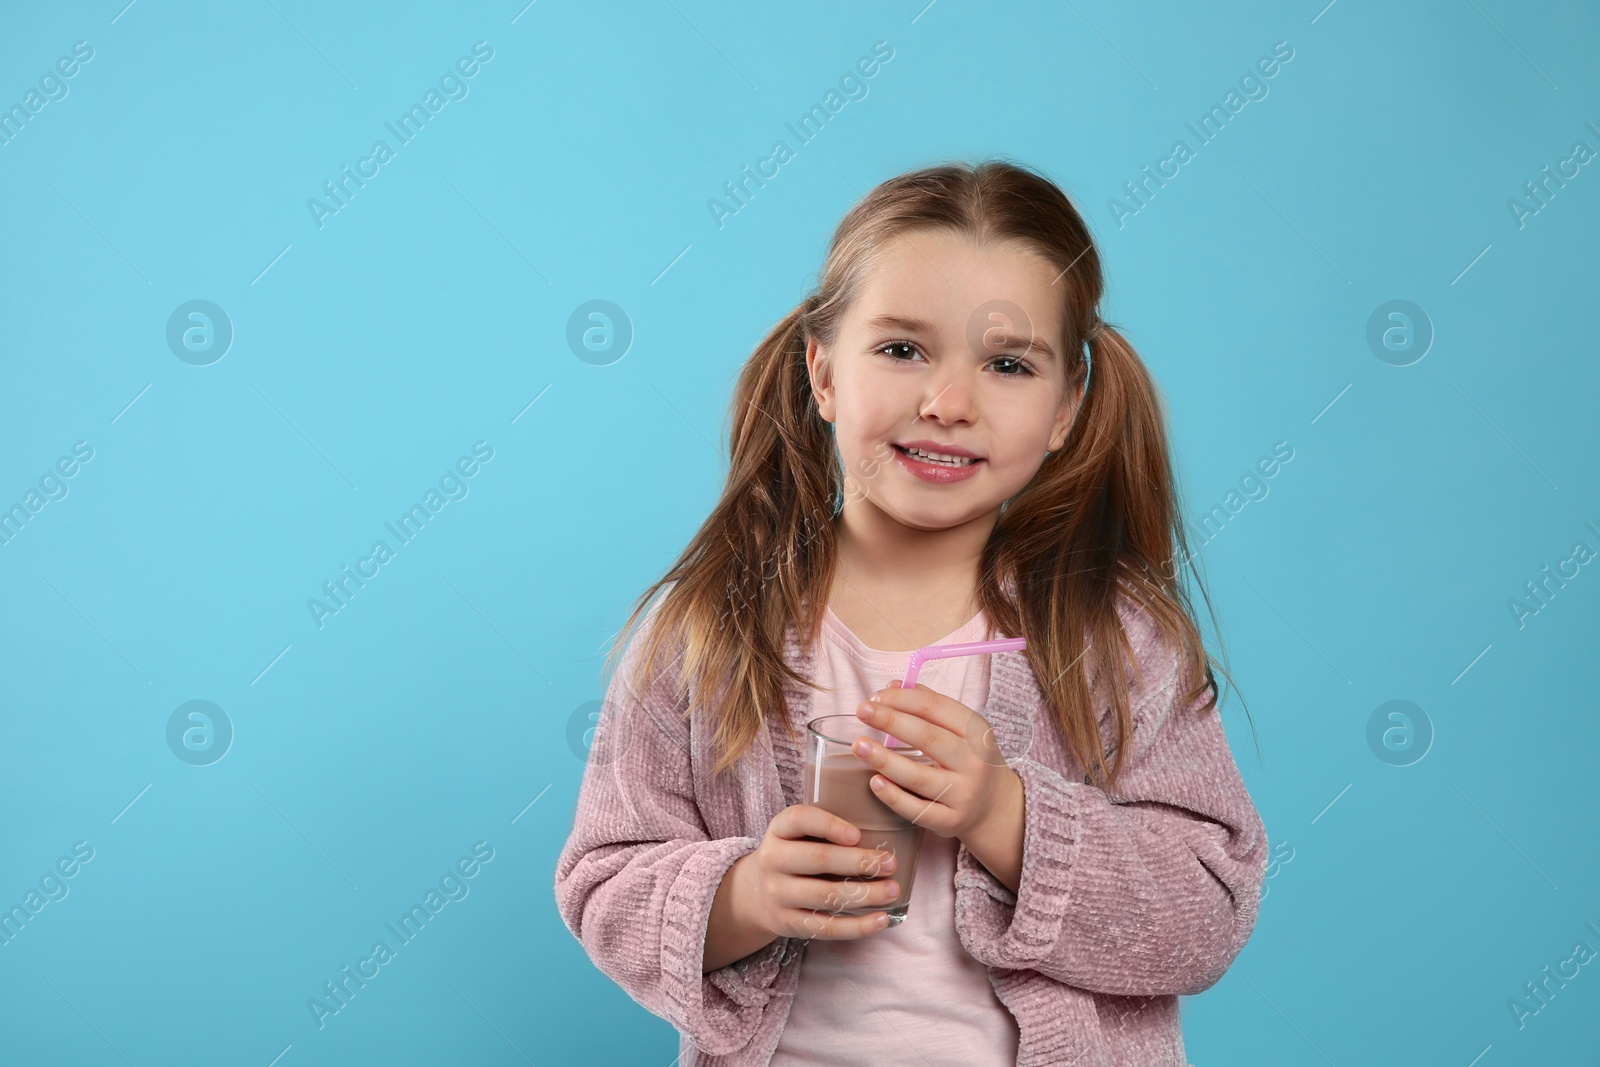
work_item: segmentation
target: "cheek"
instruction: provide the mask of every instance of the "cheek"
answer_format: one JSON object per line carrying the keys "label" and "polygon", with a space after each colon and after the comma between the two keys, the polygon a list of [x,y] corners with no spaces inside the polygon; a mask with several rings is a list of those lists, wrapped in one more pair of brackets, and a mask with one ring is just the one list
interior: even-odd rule
{"label": "cheek", "polygon": [[989,439],[990,458],[994,467],[1010,470],[1022,468],[1036,469],[1050,446],[1056,408],[1055,403],[1047,398],[1031,398],[1026,402],[1011,402],[990,414],[991,433]]}
{"label": "cheek", "polygon": [[852,395],[848,397],[841,392],[836,408],[833,435],[844,469],[849,470],[870,445],[870,412],[863,411]]}
{"label": "cheek", "polygon": [[875,443],[893,434],[896,423],[894,396],[880,383],[858,380],[841,382],[838,395],[835,430],[842,451],[847,446],[860,450],[870,449]]}

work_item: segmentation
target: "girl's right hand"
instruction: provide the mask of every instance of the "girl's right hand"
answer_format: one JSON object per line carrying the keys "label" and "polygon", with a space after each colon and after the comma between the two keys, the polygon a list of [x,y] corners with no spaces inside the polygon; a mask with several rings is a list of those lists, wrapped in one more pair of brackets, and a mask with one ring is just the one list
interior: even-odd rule
{"label": "girl's right hand", "polygon": [[[887,905],[899,896],[899,884],[889,876],[895,872],[894,856],[857,845],[861,831],[849,822],[815,805],[790,805],[772,819],[757,849],[738,860],[736,909],[744,912],[745,920],[773,936],[832,939],[855,939],[877,932],[887,926],[887,913],[881,910],[853,916],[837,914],[842,910]],[[822,874],[849,876],[852,880],[838,882],[815,876]]]}

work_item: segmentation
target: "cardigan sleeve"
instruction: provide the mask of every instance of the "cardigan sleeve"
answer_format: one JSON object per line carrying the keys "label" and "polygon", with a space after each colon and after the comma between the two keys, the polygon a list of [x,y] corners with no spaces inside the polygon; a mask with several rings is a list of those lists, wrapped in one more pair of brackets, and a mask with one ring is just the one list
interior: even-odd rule
{"label": "cardigan sleeve", "polygon": [[708,974],[702,974],[704,944],[711,903],[728,867],[760,844],[755,837],[710,838],[695,801],[687,731],[664,683],[637,695],[627,680],[640,641],[635,639],[607,689],[582,780],[573,827],[557,861],[554,893],[561,917],[597,967],[647,1010],[665,1019],[703,1051],[720,1056],[743,1047],[756,1032],[780,966],[792,952],[787,937]]}
{"label": "cardigan sleeve", "polygon": [[1024,785],[1023,863],[1015,895],[961,845],[957,858],[957,930],[967,951],[987,966],[1033,970],[1075,987],[1106,994],[1141,996],[1199,993],[1219,981],[1254,929],[1268,856],[1267,833],[1231,754],[1217,708],[1205,709],[1210,692],[1184,705],[1178,658],[1145,627],[1132,640],[1144,673],[1129,693],[1135,728],[1116,797],[1028,757],[1007,761]]}

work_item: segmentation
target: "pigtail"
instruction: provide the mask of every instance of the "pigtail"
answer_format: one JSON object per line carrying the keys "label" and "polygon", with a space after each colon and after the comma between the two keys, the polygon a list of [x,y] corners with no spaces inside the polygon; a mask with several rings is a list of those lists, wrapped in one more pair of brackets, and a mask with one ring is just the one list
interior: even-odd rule
{"label": "pigtail", "polygon": [[[815,686],[784,660],[787,624],[794,620],[805,641],[815,640],[832,577],[834,505],[841,479],[830,427],[816,409],[805,359],[809,320],[818,300],[810,296],[771,330],[751,354],[736,383],[727,426],[730,465],[724,490],[712,512],[673,567],[643,595],[623,629],[625,635],[659,590],[670,586],[647,637],[641,670],[648,679],[660,669],[662,651],[672,647],[679,695],[686,716],[709,716],[718,757],[714,774],[731,766],[759,735],[762,720],[775,721],[793,736],[783,693],[793,683]],[[627,639],[616,642],[609,664]]]}
{"label": "pigtail", "polygon": [[1094,314],[1083,332],[1086,354],[1070,376],[1074,382],[1093,376],[1067,441],[1004,512],[986,552],[985,570],[1017,576],[1016,601],[998,600],[990,610],[999,624],[1029,636],[1028,654],[1067,747],[1095,783],[1112,790],[1122,770],[1133,723],[1127,694],[1139,668],[1115,606],[1123,598],[1150,617],[1179,656],[1184,707],[1211,689],[1204,711],[1217,705],[1214,671],[1197,629],[1181,572],[1188,559],[1160,392],[1128,338]]}

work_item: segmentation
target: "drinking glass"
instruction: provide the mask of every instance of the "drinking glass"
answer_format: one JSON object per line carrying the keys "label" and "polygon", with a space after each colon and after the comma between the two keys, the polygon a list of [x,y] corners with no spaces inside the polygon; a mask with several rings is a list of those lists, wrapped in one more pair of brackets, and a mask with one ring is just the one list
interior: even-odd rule
{"label": "drinking glass", "polygon": [[[878,772],[855,756],[851,747],[859,737],[868,737],[883,745],[886,734],[867,725],[852,713],[817,717],[808,723],[802,802],[820,807],[860,828],[861,834],[857,847],[875,849],[895,856],[898,863],[892,876],[899,882],[899,895],[884,906],[860,906],[847,903],[864,895],[858,890],[844,889],[841,894],[843,906],[829,910],[839,914],[855,916],[883,910],[889,915],[889,927],[901,924],[907,916],[916,866],[925,828],[902,816],[882,802],[870,787],[870,779]],[[931,764],[932,759],[916,748],[896,747],[893,751],[920,763]],[[873,879],[858,875],[818,875],[829,880],[860,884]]]}

